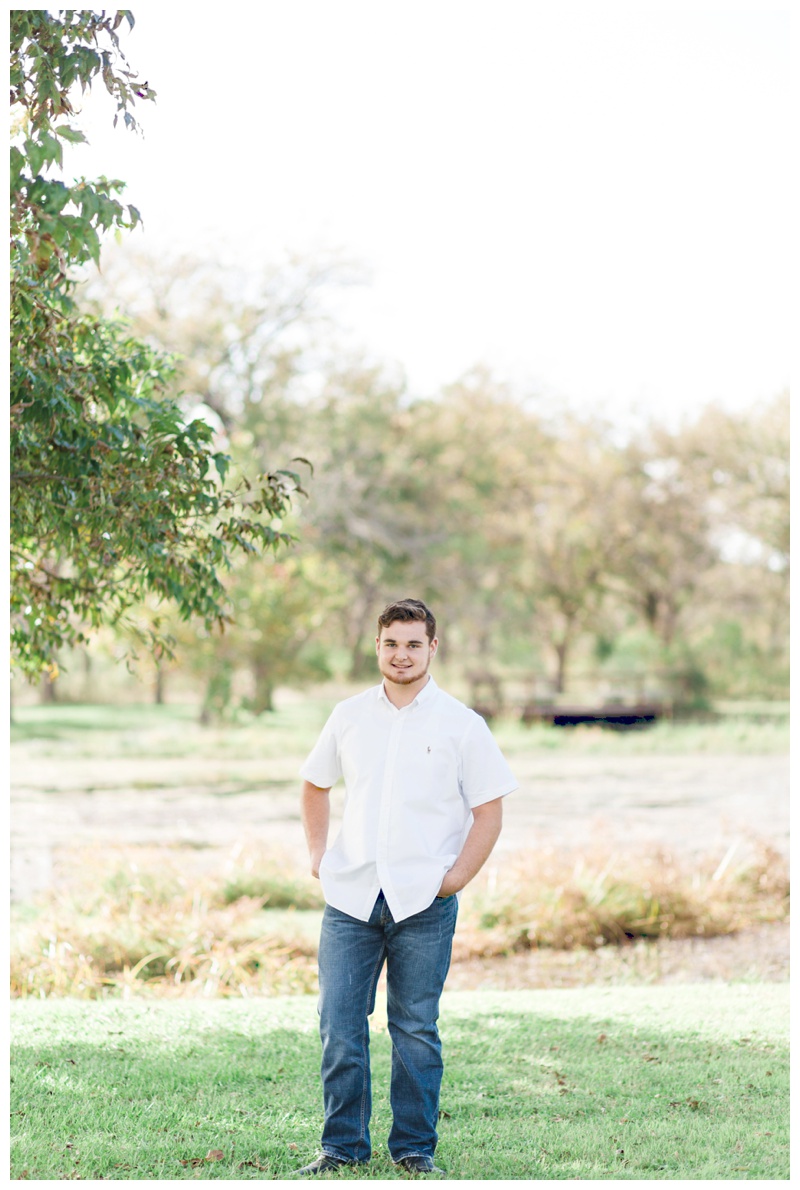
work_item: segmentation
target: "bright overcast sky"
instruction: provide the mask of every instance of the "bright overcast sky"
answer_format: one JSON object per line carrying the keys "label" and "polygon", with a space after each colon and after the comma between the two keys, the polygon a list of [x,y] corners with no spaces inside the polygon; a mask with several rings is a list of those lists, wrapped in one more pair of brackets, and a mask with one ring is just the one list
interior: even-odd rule
{"label": "bright overcast sky", "polygon": [[618,417],[637,407],[661,417],[690,411],[713,399],[739,409],[789,384],[789,7],[703,2],[683,4],[490,0],[268,0],[227,6],[145,5],[133,9],[137,26],[122,42],[130,63],[158,92],[158,103],[138,106],[145,138],[110,129],[110,105],[99,84],[83,121],[93,146],[74,151],[75,171],[122,177],[146,224],[130,241],[157,251],[172,245],[206,254],[227,246],[253,262],[337,248],[370,268],[372,283],[344,300],[341,313],[368,350],[405,366],[414,393],[429,393],[480,361],[522,386]]}

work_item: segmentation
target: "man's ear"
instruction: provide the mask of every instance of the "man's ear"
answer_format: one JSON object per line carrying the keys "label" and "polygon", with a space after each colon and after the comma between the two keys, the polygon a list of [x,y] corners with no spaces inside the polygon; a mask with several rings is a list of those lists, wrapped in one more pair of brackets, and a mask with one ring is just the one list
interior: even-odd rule
{"label": "man's ear", "polygon": [[438,648],[438,638],[434,637],[430,643],[431,653],[431,657],[435,656]]}

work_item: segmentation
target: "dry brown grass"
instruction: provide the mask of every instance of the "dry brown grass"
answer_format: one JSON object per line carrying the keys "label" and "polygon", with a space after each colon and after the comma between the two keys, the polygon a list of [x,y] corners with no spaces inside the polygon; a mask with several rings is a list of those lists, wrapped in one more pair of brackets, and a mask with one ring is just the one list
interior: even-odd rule
{"label": "dry brown grass", "polygon": [[[315,946],[283,916],[280,934],[264,930],[263,908],[268,905],[320,903],[319,894],[293,876],[285,877],[272,856],[263,856],[259,865],[251,853],[241,855],[236,863],[197,877],[185,876],[177,859],[163,858],[155,868],[142,870],[134,849],[120,849],[82,864],[79,855],[69,886],[46,897],[34,921],[20,927],[12,947],[11,968],[12,994],[19,997],[58,995],[93,997],[111,993],[149,992],[154,994],[215,996],[312,991],[316,983]],[[241,885],[259,886],[259,895],[233,895]]]}
{"label": "dry brown grass", "polygon": [[[88,852],[75,855],[69,880],[42,902],[34,919],[17,924],[11,950],[12,995],[19,997],[131,995],[214,996],[308,992],[316,989],[315,942],[295,910],[321,906],[319,887],[272,854],[246,848],[216,869],[189,875],[178,860],[165,854],[144,867],[135,849],[120,849],[101,856]],[[787,920],[789,908],[789,878],[787,860],[766,844],[745,864],[686,864],[670,853],[617,855],[599,848],[591,854],[546,850],[520,855],[481,875],[465,898],[454,949],[454,960],[508,955],[538,948],[561,950],[593,949],[637,939],[708,937],[730,934],[758,923]]]}
{"label": "dry brown grass", "polygon": [[715,859],[688,864],[669,852],[619,854],[598,848],[592,853],[559,851],[551,848],[515,858],[482,880],[469,900],[456,937],[455,959],[513,953],[538,948],[565,950],[599,947],[639,939],[710,937],[733,933],[759,922],[787,920],[789,909],[789,876],[787,860],[768,844],[760,844],[753,859],[738,868]]}

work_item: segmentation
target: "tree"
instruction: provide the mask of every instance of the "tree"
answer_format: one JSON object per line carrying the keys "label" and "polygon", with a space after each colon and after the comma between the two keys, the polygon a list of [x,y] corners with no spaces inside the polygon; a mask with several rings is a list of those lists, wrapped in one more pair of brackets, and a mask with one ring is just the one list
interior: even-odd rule
{"label": "tree", "polygon": [[[505,651],[520,660],[519,643],[530,639],[529,624],[521,626],[511,607],[510,591],[518,558],[516,543],[520,519],[530,511],[522,493],[529,493],[538,472],[545,440],[537,414],[524,406],[486,367],[477,366],[444,389],[440,399],[420,403],[413,408],[413,452],[424,468],[426,487],[424,500],[430,536],[424,555],[415,560],[448,630],[441,641],[443,657],[455,652],[469,658],[469,676],[479,680],[486,676]],[[523,657],[531,655],[523,646]]]}
{"label": "tree", "polygon": [[619,544],[615,554],[614,571],[620,593],[667,650],[673,643],[686,610],[701,595],[704,579],[718,558],[712,538],[713,520],[705,469],[694,466],[685,453],[680,434],[653,425],[645,438],[628,444],[624,451],[625,477],[609,510],[618,528]]}
{"label": "tree", "polygon": [[311,425],[309,452],[314,464],[315,488],[301,515],[308,528],[303,534],[331,563],[340,577],[338,613],[341,621],[341,637],[350,655],[350,676],[358,677],[369,664],[377,612],[388,599],[409,594],[412,587],[424,597],[429,590],[425,562],[434,543],[442,538],[441,523],[430,503],[432,471],[420,453],[414,430],[417,407],[409,401],[403,378],[366,360],[352,360],[331,371],[318,398],[307,407]]}
{"label": "tree", "polygon": [[240,707],[257,716],[273,710],[276,687],[286,684],[297,686],[330,677],[323,649],[312,640],[325,615],[324,591],[313,561],[293,556],[286,560],[248,559],[237,565],[230,588],[232,623],[221,638],[195,634],[193,641],[179,640],[180,650],[192,670],[206,682],[200,718],[205,724]]}
{"label": "tree", "polygon": [[[71,95],[76,84],[86,91],[99,74],[127,128],[137,128],[130,108],[156,94],[127,68],[116,31],[131,13],[19,10],[11,13],[11,99],[15,128],[11,152],[11,419],[12,661],[29,677],[54,669],[60,647],[86,639],[87,631],[105,621],[115,622],[150,593],[175,604],[184,619],[198,615],[209,628],[227,619],[221,575],[237,552],[256,553],[289,540],[280,523],[301,483],[296,473],[282,468],[225,488],[229,462],[205,419],[186,420],[178,401],[168,395],[173,363],[128,333],[122,324],[81,311],[75,299],[75,267],[99,260],[102,233],[112,228],[133,228],[140,221],[137,209],[118,200],[123,183],[105,178],[67,182],[55,175],[63,163],[62,142],[78,143],[86,139],[75,125]],[[146,634],[152,649],[170,648],[156,620]]]}
{"label": "tree", "polygon": [[698,642],[714,687],[723,693],[766,697],[787,695],[789,667],[789,398],[786,391],[743,412],[730,412],[712,404],[681,434],[680,449],[688,465],[703,475],[707,489],[717,561],[706,577],[706,614]]}
{"label": "tree", "polygon": [[608,588],[608,577],[618,545],[618,527],[609,510],[619,478],[619,462],[607,436],[608,427],[600,422],[585,422],[566,415],[549,428],[535,468],[531,468],[527,487],[522,487],[517,508],[518,559],[510,582],[530,615],[531,631],[541,638],[552,658],[551,684],[555,693],[565,692],[569,663],[579,638],[596,634]]}
{"label": "tree", "polygon": [[783,391],[773,399],[742,413],[733,413],[711,405],[682,434],[683,454],[705,472],[714,503],[720,534],[728,533],[740,537],[738,543],[720,541],[724,551],[730,553],[743,546],[747,557],[768,570],[788,576],[790,527],[789,394]]}
{"label": "tree", "polygon": [[277,263],[246,267],[211,256],[192,253],[170,254],[132,251],[128,241],[105,254],[103,271],[90,278],[82,291],[92,308],[103,315],[128,319],[137,336],[157,349],[179,357],[178,381],[185,401],[208,408],[229,439],[239,430],[251,435],[250,455],[267,458],[276,439],[282,443],[297,430],[299,406],[306,394],[306,374],[326,366],[327,353],[323,333],[329,322],[323,299],[332,286],[341,287],[354,279],[350,266],[337,256],[310,259],[295,255]]}

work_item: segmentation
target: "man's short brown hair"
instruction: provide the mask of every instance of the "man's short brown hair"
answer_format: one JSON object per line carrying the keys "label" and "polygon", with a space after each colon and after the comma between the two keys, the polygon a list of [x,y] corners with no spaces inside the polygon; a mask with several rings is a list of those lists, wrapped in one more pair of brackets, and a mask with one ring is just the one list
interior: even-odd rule
{"label": "man's short brown hair", "polygon": [[403,622],[424,621],[426,626],[426,634],[430,643],[436,635],[436,620],[429,608],[422,601],[411,598],[406,598],[388,604],[378,618],[378,636],[382,629],[397,621]]}

